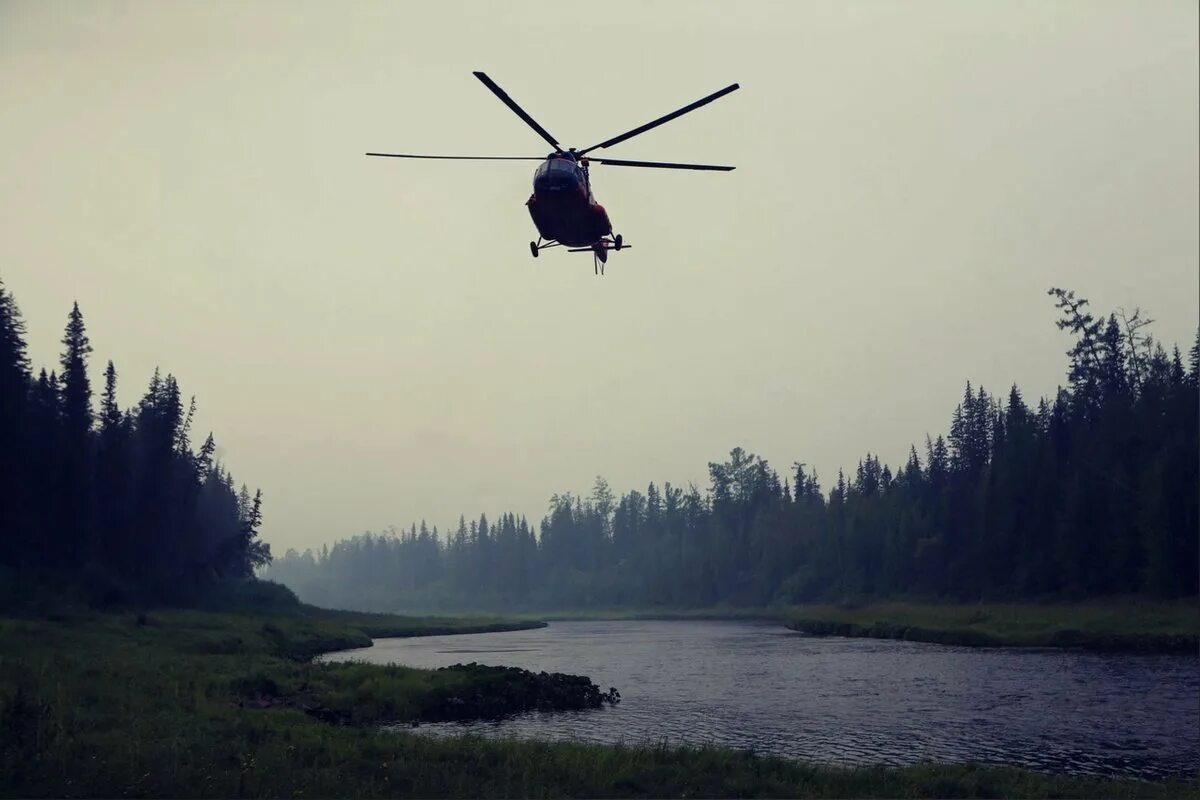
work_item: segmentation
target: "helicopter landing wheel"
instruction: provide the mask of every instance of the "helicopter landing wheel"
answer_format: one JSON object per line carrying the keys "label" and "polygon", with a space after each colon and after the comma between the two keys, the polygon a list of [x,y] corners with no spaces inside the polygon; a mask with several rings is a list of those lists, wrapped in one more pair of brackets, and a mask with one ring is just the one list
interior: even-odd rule
{"label": "helicopter landing wheel", "polygon": [[531,253],[534,258],[539,257],[539,249],[536,243],[531,241],[529,244]]}
{"label": "helicopter landing wheel", "polygon": [[614,238],[614,249],[618,251],[622,249],[623,243],[623,239],[622,235],[618,234]]}

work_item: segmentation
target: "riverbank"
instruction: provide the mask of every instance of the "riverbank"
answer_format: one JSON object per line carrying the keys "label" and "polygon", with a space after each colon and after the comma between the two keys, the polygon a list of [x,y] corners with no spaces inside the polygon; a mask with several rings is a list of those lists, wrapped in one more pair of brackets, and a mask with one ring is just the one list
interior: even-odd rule
{"label": "riverbank", "polygon": [[512,618],[527,621],[539,620],[548,622],[563,621],[611,621],[634,620],[726,620],[782,622],[786,620],[786,609],[782,607],[740,607],[716,606],[696,609],[653,608],[572,609],[530,612],[523,611],[512,614]]}
{"label": "riverbank", "polygon": [[1004,647],[1075,648],[1106,652],[1200,654],[1200,608],[1196,600],[1166,601],[1137,598],[1049,604],[942,604],[891,602],[752,607],[715,607],[695,609],[632,608],[560,610],[538,613],[518,613],[514,617],[525,620],[732,620],[777,622],[802,633],[817,636],[840,636],[895,639],[974,647]]}
{"label": "riverbank", "polygon": [[966,765],[841,770],[711,748],[615,747],[465,739],[443,740],[377,730],[380,722],[418,719],[450,697],[497,697],[511,681],[497,670],[424,670],[356,663],[313,663],[307,657],[320,648],[360,646],[373,635],[456,632],[514,623],[498,620],[417,619],[308,610],[303,613],[268,614],[179,611],[109,614],[82,611],[56,613],[53,618],[0,618],[0,796],[354,796],[829,796],[1200,797],[1196,784],[1097,780]]}
{"label": "riverbank", "polygon": [[1092,651],[1200,654],[1200,610],[1194,600],[1174,602],[1136,600],[1044,605],[1020,604],[935,605],[906,603],[880,603],[857,606],[803,606],[789,609],[782,617],[789,628],[811,635],[884,638],[976,647],[1045,647],[1078,648]]}

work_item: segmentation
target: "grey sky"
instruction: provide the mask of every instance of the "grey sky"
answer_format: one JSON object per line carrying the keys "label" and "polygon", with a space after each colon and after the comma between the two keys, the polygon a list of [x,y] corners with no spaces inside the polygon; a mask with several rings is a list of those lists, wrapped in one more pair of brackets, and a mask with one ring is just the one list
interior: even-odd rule
{"label": "grey sky", "polygon": [[[894,465],[928,432],[942,431],[967,378],[1002,393],[1014,381],[1035,398],[1061,382],[1067,338],[1055,329],[1047,286],[1073,287],[1101,309],[1141,306],[1153,313],[1159,338],[1188,343],[1198,321],[1198,10],[1196,2],[1091,2],[351,3],[5,3],[0,6],[0,275],[25,312],[34,362],[51,366],[72,299],[81,303],[94,347],[93,376],[112,357],[121,375],[121,402],[135,403],[157,363],[198,396],[200,435],[212,428],[236,477],[265,490],[267,539],[279,552],[426,516],[434,524],[512,508],[539,520],[552,491],[587,491],[598,472],[620,491],[664,480],[705,484],[707,463],[739,444],[785,468],[798,459],[817,466],[825,484],[869,449]],[[595,193],[633,250],[612,256],[606,278],[593,278],[590,257],[550,251],[534,262],[525,243],[537,235],[524,207],[534,164],[392,161],[362,157],[364,150],[542,156],[547,147],[469,74],[484,69],[564,144],[586,147],[738,80],[740,92],[604,153],[616,157],[737,164],[729,175],[594,167]]]}

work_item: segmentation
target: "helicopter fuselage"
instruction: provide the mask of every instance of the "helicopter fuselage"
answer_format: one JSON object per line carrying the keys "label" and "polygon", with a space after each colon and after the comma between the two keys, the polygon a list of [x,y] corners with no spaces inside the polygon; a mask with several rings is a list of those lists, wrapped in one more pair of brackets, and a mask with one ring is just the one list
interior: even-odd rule
{"label": "helicopter fuselage", "polygon": [[541,237],[571,247],[590,247],[613,231],[605,208],[595,201],[591,191],[586,162],[581,163],[570,154],[556,152],[547,157],[534,173],[533,193],[525,204]]}
{"label": "helicopter fuselage", "polygon": [[739,88],[735,83],[661,117],[586,148],[562,148],[557,140],[522,108],[497,84],[483,72],[475,70],[474,75],[502,102],[555,150],[543,158],[535,156],[496,156],[419,154],[368,152],[368,156],[420,159],[494,161],[541,161],[533,177],[533,193],[525,203],[541,238],[529,243],[531,256],[537,258],[542,249],[562,246],[568,252],[592,252],[596,274],[602,275],[609,251],[618,251],[628,247],[621,234],[614,235],[607,212],[593,197],[588,173],[589,163],[626,167],[679,170],[730,171],[733,166],[624,159],[586,155],[591,151],[611,147],[693,111]]}

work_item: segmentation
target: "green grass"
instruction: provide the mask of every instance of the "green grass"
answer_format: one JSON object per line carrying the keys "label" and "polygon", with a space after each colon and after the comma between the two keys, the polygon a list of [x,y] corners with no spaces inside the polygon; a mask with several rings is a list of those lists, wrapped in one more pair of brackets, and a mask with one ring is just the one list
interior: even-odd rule
{"label": "green grass", "polygon": [[429,616],[411,617],[384,614],[320,609],[302,604],[297,611],[282,617],[287,627],[287,644],[295,658],[306,659],[323,652],[370,646],[373,638],[385,638],[513,631],[545,627],[545,621],[505,619],[494,616],[481,616],[453,618]]}
{"label": "green grass", "polygon": [[1130,599],[1074,604],[1010,604],[936,605],[905,603],[876,603],[857,606],[802,606],[789,609],[785,617],[790,628],[820,635],[864,636],[975,646],[1044,647],[1076,647],[1104,651],[1200,653],[1200,611],[1195,600],[1171,602]]}
{"label": "green grass", "polygon": [[[682,749],[434,738],[378,731],[378,722],[416,718],[431,697],[475,686],[473,674],[354,663],[314,663],[304,659],[319,648],[365,645],[368,632],[415,634],[501,624],[494,620],[412,619],[303,610],[272,614],[159,611],[136,613],[56,612],[54,619],[0,618],[0,796],[135,796],[190,797],[587,796],[727,796],[1200,797],[1197,784],[1094,780],[995,768],[929,765],[905,769],[838,770],[714,748]],[[331,724],[305,712],[305,706],[330,711]]]}

